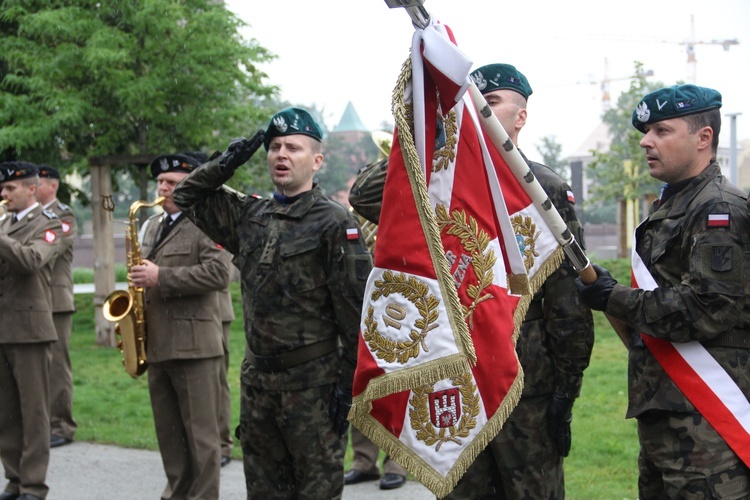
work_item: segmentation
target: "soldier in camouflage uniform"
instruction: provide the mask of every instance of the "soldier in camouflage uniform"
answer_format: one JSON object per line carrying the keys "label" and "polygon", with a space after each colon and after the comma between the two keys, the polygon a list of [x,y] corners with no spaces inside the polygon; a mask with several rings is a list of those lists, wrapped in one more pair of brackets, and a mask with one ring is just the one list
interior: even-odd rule
{"label": "soldier in camouflage uniform", "polygon": [[[497,437],[481,453],[446,499],[551,499],[564,498],[563,458],[569,454],[571,441],[570,425],[573,403],[580,393],[584,368],[588,366],[594,340],[592,313],[576,295],[575,280],[577,275],[567,258],[535,295],[521,329],[516,348],[525,376],[522,397]],[[513,65],[493,64],[474,70],[472,77],[515,144],[526,119],[526,102],[532,91],[525,77]],[[583,230],[575,214],[571,189],[559,176],[546,166],[526,160],[535,175],[579,243],[583,246]],[[352,187],[350,202],[360,214],[374,222],[378,221],[386,170],[385,163],[377,163],[364,170]]]}
{"label": "soldier in camouflage uniform", "polygon": [[587,305],[626,322],[630,330],[629,363],[629,402],[627,418],[637,418],[641,451],[638,459],[640,500],[671,498],[748,498],[750,490],[750,471],[716,430],[692,404],[680,388],[690,391],[692,383],[678,386],[657,359],[649,346],[654,338],[672,342],[676,346],[700,343],[707,353],[728,376],[745,398],[750,398],[750,304],[747,299],[750,286],[750,218],[746,204],[747,195],[724,179],[716,159],[721,120],[721,96],[717,91],[687,84],[660,89],[645,96],[632,115],[632,125],[645,134],[639,145],[644,148],[651,176],[666,183],[661,195],[650,208],[647,218],[636,230],[635,249],[656,284],[652,290],[624,286],[617,283],[603,267],[595,266],[599,278],[592,284],[576,283]]}
{"label": "soldier in camouflage uniform", "polygon": [[[268,499],[292,498],[341,499],[343,487],[343,459],[364,289],[372,264],[355,216],[342,206],[324,196],[312,177],[322,164],[321,130],[306,110],[288,107],[275,115],[264,134],[261,130],[251,140],[234,140],[227,150],[197,169],[174,190],[174,200],[203,231],[233,254],[241,274],[246,345],[241,377],[241,414],[237,435],[243,451],[248,497]],[[272,199],[262,199],[242,194],[221,185],[264,143],[270,172],[276,190]]]}

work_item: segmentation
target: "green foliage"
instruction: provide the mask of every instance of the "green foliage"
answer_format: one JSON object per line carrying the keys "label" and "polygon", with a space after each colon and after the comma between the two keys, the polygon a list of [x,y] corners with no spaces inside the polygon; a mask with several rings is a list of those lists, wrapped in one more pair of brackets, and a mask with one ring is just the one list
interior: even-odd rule
{"label": "green foliage", "polygon": [[593,181],[588,202],[595,202],[603,200],[630,199],[638,199],[647,194],[658,193],[660,183],[651,178],[643,151],[639,145],[643,135],[631,125],[632,113],[641,98],[648,93],[664,86],[661,82],[651,83],[647,82],[642,63],[636,62],[633,78],[628,91],[621,93],[616,106],[603,114],[603,122],[608,126],[612,139],[609,150],[605,152],[593,150],[594,160],[587,166],[587,176]]}
{"label": "green foliage", "polygon": [[266,76],[257,66],[274,57],[254,39],[245,40],[238,33],[243,24],[223,3],[210,0],[135,0],[131,2],[96,2],[89,0],[50,2],[23,0],[3,0],[0,21],[0,149],[28,160],[53,164],[66,172],[78,170],[85,174],[89,157],[110,155],[159,154],[172,151],[221,149],[234,137],[246,135],[267,124],[277,89],[265,83]]}
{"label": "green foliage", "polygon": [[542,157],[542,163],[550,168],[563,178],[566,182],[570,182],[570,172],[568,166],[568,161],[561,156],[562,146],[561,144],[557,142],[554,136],[546,136],[541,139],[541,143],[536,146],[537,150]]}
{"label": "green foliage", "polygon": [[316,175],[316,179],[326,194],[331,195],[337,192],[348,188],[347,182],[355,176],[360,169],[377,158],[378,154],[378,149],[368,133],[355,140],[344,133],[329,133],[325,139],[324,146],[324,165]]}

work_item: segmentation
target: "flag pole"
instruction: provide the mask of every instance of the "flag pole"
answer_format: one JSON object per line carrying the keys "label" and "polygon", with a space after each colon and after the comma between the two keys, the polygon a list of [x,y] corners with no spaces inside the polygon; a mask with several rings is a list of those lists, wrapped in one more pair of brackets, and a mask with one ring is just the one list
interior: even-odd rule
{"label": "flag pole", "polygon": [[[470,95],[479,115],[482,127],[506,162],[521,186],[526,192],[543,218],[584,283],[589,284],[597,280],[597,275],[590,261],[554,206],[516,147],[494,114],[476,85],[472,82],[469,88]],[[424,29],[430,25],[430,14],[424,7],[424,0],[384,0],[389,8],[404,8],[411,18],[414,26],[419,29]],[[627,325],[624,321],[607,315],[608,320],[625,346],[629,348],[629,335]]]}

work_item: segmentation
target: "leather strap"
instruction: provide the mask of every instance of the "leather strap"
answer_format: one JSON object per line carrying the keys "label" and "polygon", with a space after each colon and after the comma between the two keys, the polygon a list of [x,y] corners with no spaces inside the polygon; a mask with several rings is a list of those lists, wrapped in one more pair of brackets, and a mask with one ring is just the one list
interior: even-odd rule
{"label": "leather strap", "polygon": [[249,364],[265,372],[272,372],[291,368],[333,352],[338,348],[338,339],[334,337],[329,339],[312,344],[307,345],[275,356],[259,356],[254,354],[248,349],[246,352]]}

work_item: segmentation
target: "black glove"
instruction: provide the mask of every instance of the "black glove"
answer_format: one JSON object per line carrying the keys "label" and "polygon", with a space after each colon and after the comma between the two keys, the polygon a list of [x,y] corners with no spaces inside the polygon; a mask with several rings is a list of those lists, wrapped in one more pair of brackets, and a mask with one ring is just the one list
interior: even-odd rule
{"label": "black glove", "polygon": [[240,138],[232,140],[227,148],[221,155],[219,162],[220,166],[226,170],[228,174],[232,174],[240,166],[250,159],[263,143],[264,139],[264,131],[260,130],[250,139]]}
{"label": "black glove", "polygon": [[351,388],[346,388],[337,384],[334,389],[330,404],[329,415],[333,424],[334,431],[340,436],[344,436],[347,431],[349,423],[347,419],[352,403],[352,392]]}
{"label": "black glove", "polygon": [[554,393],[548,404],[547,419],[548,417],[548,431],[551,438],[556,444],[560,456],[564,457],[568,456],[571,445],[571,432],[572,410],[574,400],[562,395]]}
{"label": "black glove", "polygon": [[577,289],[584,303],[591,309],[599,311],[605,311],[610,296],[617,282],[606,269],[596,264],[591,264],[599,277],[591,284],[584,284],[581,278],[577,277],[575,281]]}

